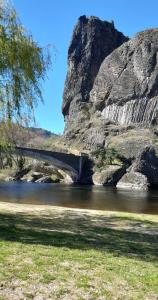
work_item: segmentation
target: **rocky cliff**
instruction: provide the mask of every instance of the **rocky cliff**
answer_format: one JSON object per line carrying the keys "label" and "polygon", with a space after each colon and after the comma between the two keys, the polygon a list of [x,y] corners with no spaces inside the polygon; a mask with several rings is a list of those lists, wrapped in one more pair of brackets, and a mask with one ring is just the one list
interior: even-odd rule
{"label": "rocky cliff", "polygon": [[[124,35],[115,29],[113,22],[109,23],[110,22],[102,21],[95,17],[88,18],[85,16],[80,17],[74,30],[72,40],[68,52],[68,71],[66,79],[64,93],[62,109],[65,119],[66,123],[66,127],[70,128],[74,122],[74,120],[81,110],[86,110],[85,103],[89,103],[89,93],[93,87],[94,81],[96,77],[101,64],[107,55],[111,54],[110,53],[124,42],[128,40]],[[80,119],[81,115],[77,117]]]}
{"label": "rocky cliff", "polygon": [[[158,124],[158,29],[146,30],[137,34],[135,37],[129,40],[121,33],[116,30],[113,23],[102,21],[94,17],[87,18],[84,16],[80,17],[74,31],[68,54],[68,71],[65,86],[63,101],[63,113],[65,117],[65,136],[66,142],[85,149],[92,149],[97,143],[106,146],[110,144],[112,140],[116,140],[118,136],[125,134],[130,136],[130,130],[137,131],[139,136],[139,127],[141,132],[143,126],[149,129],[147,140],[147,144],[152,144],[150,128]],[[133,156],[137,151],[137,147],[139,142],[132,146]],[[126,145],[121,148],[122,151],[127,152]],[[146,145],[143,139],[142,146]]]}
{"label": "rocky cliff", "polygon": [[93,86],[90,99],[101,113],[104,119],[112,121],[118,124],[128,125],[129,124],[140,124],[149,125],[155,122],[157,123],[158,101],[158,30],[147,30],[138,34],[132,39],[120,47],[107,57],[102,64]]}

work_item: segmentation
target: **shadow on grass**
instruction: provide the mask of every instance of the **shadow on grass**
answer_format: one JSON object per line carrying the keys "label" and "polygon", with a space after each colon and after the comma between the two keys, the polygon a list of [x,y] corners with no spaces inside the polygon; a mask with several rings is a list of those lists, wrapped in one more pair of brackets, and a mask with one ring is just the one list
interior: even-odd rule
{"label": "shadow on grass", "polygon": [[[129,231],[112,228],[112,226],[122,221],[122,217],[117,217],[111,216],[107,217],[97,216],[91,216],[78,213],[74,213],[64,212],[66,213],[58,214],[37,216],[19,213],[8,214],[2,213],[0,215],[0,240],[5,241],[10,241],[31,244],[48,245],[58,247],[66,247],[70,249],[77,249],[88,250],[93,249],[105,252],[113,253],[114,255],[119,256],[135,257],[147,261],[158,261],[158,235],[152,235],[147,233],[137,232],[130,229]],[[146,225],[152,227],[152,222],[145,221],[143,222],[135,220],[132,220],[131,225],[135,230],[136,225],[138,229],[146,222]],[[127,217],[126,221],[131,221]]]}

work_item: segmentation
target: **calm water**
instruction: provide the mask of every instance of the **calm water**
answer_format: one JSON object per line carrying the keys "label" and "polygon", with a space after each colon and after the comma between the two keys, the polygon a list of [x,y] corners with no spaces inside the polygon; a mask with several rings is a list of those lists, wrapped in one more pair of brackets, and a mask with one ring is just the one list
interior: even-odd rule
{"label": "calm water", "polygon": [[48,184],[18,183],[0,183],[0,201],[10,202],[15,203],[26,203],[30,204],[47,205],[51,205],[80,208],[95,209],[121,211],[143,213],[158,214],[158,191],[143,192],[137,191],[123,191],[110,188],[91,186],[72,186],[57,184]]}

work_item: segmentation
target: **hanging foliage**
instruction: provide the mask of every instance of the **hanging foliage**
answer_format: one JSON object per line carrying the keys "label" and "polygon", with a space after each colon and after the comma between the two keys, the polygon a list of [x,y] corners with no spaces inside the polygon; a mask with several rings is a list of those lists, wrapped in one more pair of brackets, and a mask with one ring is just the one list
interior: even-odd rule
{"label": "hanging foliage", "polygon": [[43,101],[41,89],[41,84],[45,77],[47,69],[50,65],[50,55],[47,47],[42,49],[33,39],[31,34],[28,34],[21,24],[17,17],[15,10],[9,5],[4,5],[4,1],[0,1],[0,120],[12,120],[17,122],[26,121],[34,116],[34,109],[38,101]]}

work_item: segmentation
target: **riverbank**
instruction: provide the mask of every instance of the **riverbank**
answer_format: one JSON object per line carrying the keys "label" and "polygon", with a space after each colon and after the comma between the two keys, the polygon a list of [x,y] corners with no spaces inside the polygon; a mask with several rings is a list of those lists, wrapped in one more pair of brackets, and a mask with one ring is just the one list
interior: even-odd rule
{"label": "riverbank", "polygon": [[62,208],[58,207],[6,203],[0,202],[0,260],[0,299],[10,300],[19,299],[100,299],[151,299],[155,300],[158,294],[158,288],[157,284],[158,280],[158,216],[100,211]]}

